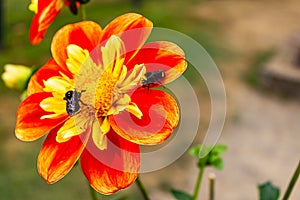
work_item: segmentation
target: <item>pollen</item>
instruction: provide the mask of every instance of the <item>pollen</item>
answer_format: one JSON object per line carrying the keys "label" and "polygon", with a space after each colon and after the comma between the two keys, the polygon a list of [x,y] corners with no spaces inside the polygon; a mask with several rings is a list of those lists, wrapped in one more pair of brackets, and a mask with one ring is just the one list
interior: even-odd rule
{"label": "pollen", "polygon": [[105,116],[107,116],[109,111],[112,107],[113,101],[114,92],[116,84],[119,79],[119,77],[112,74],[110,70],[105,70],[107,71],[104,71],[101,77],[98,82],[96,89],[95,104],[96,113],[96,117],[99,118]]}

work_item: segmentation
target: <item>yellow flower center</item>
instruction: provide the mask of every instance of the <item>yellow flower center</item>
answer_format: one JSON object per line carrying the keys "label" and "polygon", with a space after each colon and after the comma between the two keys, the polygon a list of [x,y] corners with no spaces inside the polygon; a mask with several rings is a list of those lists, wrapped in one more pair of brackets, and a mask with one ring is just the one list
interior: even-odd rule
{"label": "yellow flower center", "polygon": [[68,119],[58,132],[56,140],[59,142],[64,142],[74,136],[83,133],[87,128],[91,130],[93,140],[97,147],[102,150],[107,148],[107,140],[106,135],[110,130],[110,124],[108,118],[109,115],[115,115],[122,111],[126,110],[134,115],[138,118],[141,118],[143,114],[138,107],[131,99],[128,93],[136,88],[140,86],[146,70],[143,64],[137,65],[128,73],[127,68],[124,64],[124,58],[121,57],[121,53],[125,52],[122,40],[118,36],[113,36],[107,41],[106,45],[101,47],[102,63],[96,64],[93,59],[89,56],[89,52],[74,44],[70,44],[67,48],[68,58],[66,62],[67,67],[71,71],[75,78],[71,80],[67,76],[63,75],[59,77],[52,77],[44,82],[45,86],[44,91],[48,92],[52,92],[53,96],[43,100],[40,105],[45,111],[54,113],[42,116],[42,119],[49,118],[57,118],[66,113],[66,109],[68,109],[67,102],[65,96],[68,91],[80,92],[80,98],[75,101],[80,107],[78,111]]}
{"label": "yellow flower center", "polygon": [[98,117],[107,116],[108,112],[110,109],[112,105],[112,96],[115,89],[116,84],[118,80],[118,77],[115,76],[108,71],[104,71],[102,75],[100,80],[98,83],[96,90],[98,92],[96,97],[95,104],[95,108],[98,108],[96,115],[96,117]]}

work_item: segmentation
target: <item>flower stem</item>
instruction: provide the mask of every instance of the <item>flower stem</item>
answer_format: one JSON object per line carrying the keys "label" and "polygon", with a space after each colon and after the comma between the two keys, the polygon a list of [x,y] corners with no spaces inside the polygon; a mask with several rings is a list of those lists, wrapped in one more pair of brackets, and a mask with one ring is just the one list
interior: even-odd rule
{"label": "flower stem", "polygon": [[81,21],[86,20],[86,12],[85,5],[83,4],[81,4],[79,9],[79,13],[80,19],[83,20]]}
{"label": "flower stem", "polygon": [[[92,200],[98,200],[96,191],[89,185],[90,193]],[[89,184],[89,183],[88,182],[88,184]]]}
{"label": "flower stem", "polygon": [[296,183],[298,178],[299,178],[300,170],[300,161],[299,159],[298,165],[293,175],[292,179],[291,179],[287,189],[282,200],[288,200],[289,197]]}
{"label": "flower stem", "polygon": [[214,200],[215,198],[214,199],[215,188],[214,190],[215,186],[214,188],[215,184],[215,181],[216,177],[214,173],[210,173],[209,176],[209,200]]}
{"label": "flower stem", "polygon": [[194,193],[192,199],[195,200],[197,199],[200,189],[201,184],[204,171],[205,167],[206,166],[202,166],[199,168],[199,172],[196,184],[194,191]]}
{"label": "flower stem", "polygon": [[137,185],[143,196],[145,200],[150,200],[149,196],[142,182],[141,181],[139,176],[138,176],[135,182],[136,182]]}

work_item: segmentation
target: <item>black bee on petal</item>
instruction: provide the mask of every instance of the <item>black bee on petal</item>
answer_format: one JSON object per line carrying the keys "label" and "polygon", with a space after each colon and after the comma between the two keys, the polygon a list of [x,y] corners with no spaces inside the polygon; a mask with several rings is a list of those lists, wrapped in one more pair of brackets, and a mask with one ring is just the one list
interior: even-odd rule
{"label": "black bee on petal", "polygon": [[71,91],[67,91],[63,100],[66,100],[66,109],[67,113],[71,116],[74,116],[80,109],[80,107],[79,102],[80,102],[84,105],[85,105],[81,100],[81,94],[86,91],[84,90],[83,90],[80,92],[79,92],[75,90],[69,90]]}
{"label": "black bee on petal", "polygon": [[148,87],[149,90],[150,85],[153,84],[162,84],[161,80],[165,77],[165,73],[164,70],[156,70],[158,71],[148,72],[145,74],[145,79],[142,80],[142,87],[145,88],[143,87]]}

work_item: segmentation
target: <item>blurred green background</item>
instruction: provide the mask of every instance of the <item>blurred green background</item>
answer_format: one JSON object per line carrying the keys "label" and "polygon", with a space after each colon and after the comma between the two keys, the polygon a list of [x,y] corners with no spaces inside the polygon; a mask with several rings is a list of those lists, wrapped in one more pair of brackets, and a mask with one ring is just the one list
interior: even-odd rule
{"label": "blurred green background", "polygon": [[[224,79],[227,95],[227,120],[219,142],[228,145],[228,151],[224,157],[225,167],[223,171],[217,172],[216,199],[227,200],[250,200],[257,199],[256,185],[271,179],[274,184],[284,189],[299,158],[300,129],[299,125],[300,111],[299,99],[286,98],[262,88],[259,82],[261,71],[264,65],[292,35],[300,35],[300,19],[299,0],[288,0],[283,3],[279,0],[221,0],[217,1],[209,0],[143,0],[141,7],[136,9],[130,0],[92,0],[86,7],[88,19],[96,21],[103,27],[116,17],[127,12],[137,11],[154,22],[154,26],[172,29],[183,33],[191,37],[200,43],[212,57],[218,66]],[[36,167],[36,161],[43,139],[28,143],[17,140],[14,135],[15,115],[19,102],[19,94],[6,88],[0,79],[0,200],[54,199],[63,200],[89,199],[89,191],[86,180],[79,167],[75,167],[64,179],[53,185],[46,184],[38,174]],[[2,0],[4,4],[4,19],[5,47],[0,50],[0,74],[6,63],[41,66],[51,57],[50,48],[51,39],[57,30],[65,24],[79,21],[79,16],[73,16],[66,7],[48,30],[42,43],[37,46],[32,46],[29,41],[29,29],[33,14],[28,10],[29,0],[24,1],[14,0]],[[173,164],[159,171],[141,175],[149,191],[152,200],[173,199],[166,191],[171,187],[192,192],[196,177],[197,169],[194,160],[185,154]],[[209,95],[203,82],[200,77],[194,77],[194,72],[189,67],[184,76],[193,79],[201,110],[201,119],[199,133],[194,143],[200,143],[210,121],[210,102]],[[134,185],[123,191],[119,192],[112,196],[112,200],[128,194],[130,199],[142,199],[139,192]],[[200,199],[207,199],[207,180],[205,179],[201,190]],[[291,199],[300,199],[300,192],[298,188],[294,193]]]}

